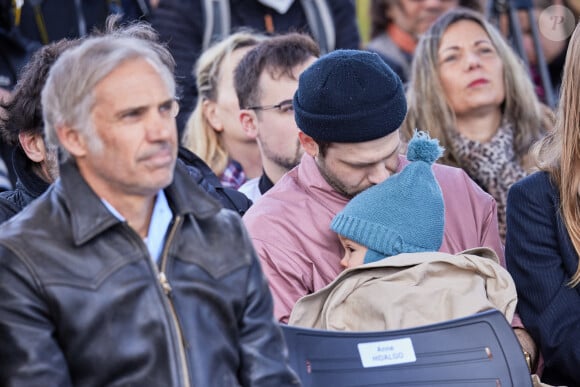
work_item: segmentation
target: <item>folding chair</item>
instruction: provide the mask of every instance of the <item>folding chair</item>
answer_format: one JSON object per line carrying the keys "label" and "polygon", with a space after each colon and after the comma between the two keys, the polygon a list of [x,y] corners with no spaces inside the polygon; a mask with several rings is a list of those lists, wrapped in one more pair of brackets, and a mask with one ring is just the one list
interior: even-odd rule
{"label": "folding chair", "polygon": [[373,332],[357,332],[329,331],[281,325],[288,347],[291,365],[298,374],[304,386],[333,386],[418,386],[519,387],[532,386],[531,377],[522,350],[512,329],[501,312],[494,309],[466,317],[435,324],[402,330]]}

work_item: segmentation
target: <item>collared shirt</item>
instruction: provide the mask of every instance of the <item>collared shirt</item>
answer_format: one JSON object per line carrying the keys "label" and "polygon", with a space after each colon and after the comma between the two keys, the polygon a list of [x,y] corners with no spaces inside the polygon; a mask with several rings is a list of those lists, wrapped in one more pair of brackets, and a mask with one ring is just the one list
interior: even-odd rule
{"label": "collared shirt", "polygon": [[[160,190],[156,197],[148,230],[147,235],[144,239],[145,243],[154,262],[159,264],[159,261],[165,240],[167,230],[173,217],[173,213],[168,203],[163,190]],[[109,203],[104,199],[100,198],[110,212],[121,221],[125,221],[125,218]]]}
{"label": "collared shirt", "polygon": [[230,159],[224,171],[220,177],[220,181],[224,187],[232,188],[237,190],[242,184],[246,182],[247,177],[240,163],[234,160]]}
{"label": "collared shirt", "polygon": [[266,174],[264,171],[263,174],[259,177],[251,179],[245,182],[238,190],[247,196],[254,203],[271,188],[275,185]]}

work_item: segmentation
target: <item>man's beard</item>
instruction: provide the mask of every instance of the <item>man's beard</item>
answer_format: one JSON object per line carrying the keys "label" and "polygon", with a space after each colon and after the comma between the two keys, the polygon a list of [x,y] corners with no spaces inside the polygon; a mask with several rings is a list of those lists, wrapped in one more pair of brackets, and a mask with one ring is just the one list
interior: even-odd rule
{"label": "man's beard", "polygon": [[330,171],[327,167],[324,158],[319,157],[317,162],[318,168],[321,174],[325,180],[333,189],[346,198],[351,199],[359,193],[368,187],[362,188],[357,188],[355,189],[344,184],[340,179],[340,178]]}
{"label": "man's beard", "polygon": [[264,155],[270,160],[277,165],[283,168],[288,171],[292,169],[299,164],[303,153],[303,151],[300,143],[297,139],[294,155],[287,157],[282,156],[274,154],[274,152],[270,152],[266,146],[264,149]]}

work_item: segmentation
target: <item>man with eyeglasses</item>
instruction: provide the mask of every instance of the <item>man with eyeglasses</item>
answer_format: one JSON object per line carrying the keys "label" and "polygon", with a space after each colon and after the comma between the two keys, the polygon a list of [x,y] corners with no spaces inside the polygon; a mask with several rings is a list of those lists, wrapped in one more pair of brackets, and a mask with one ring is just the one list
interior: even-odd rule
{"label": "man with eyeglasses", "polygon": [[319,48],[307,34],[291,33],[277,36],[260,43],[246,54],[235,69],[234,83],[241,110],[240,119],[243,129],[250,138],[255,138],[258,144],[261,156],[263,171],[261,176],[247,181],[238,189],[254,202],[272,187],[287,172],[299,164],[303,151],[298,138],[299,130],[295,123],[292,98],[298,86],[298,77],[319,55]]}

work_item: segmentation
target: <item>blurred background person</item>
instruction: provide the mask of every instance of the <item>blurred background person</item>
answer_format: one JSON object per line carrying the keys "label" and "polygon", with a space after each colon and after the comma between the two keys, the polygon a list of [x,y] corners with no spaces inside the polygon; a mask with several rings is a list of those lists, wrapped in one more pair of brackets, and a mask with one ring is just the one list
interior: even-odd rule
{"label": "blurred background person", "polygon": [[410,75],[412,59],[420,36],[425,32],[438,17],[448,10],[458,6],[468,7],[477,10],[481,10],[478,0],[371,0],[370,9],[370,40],[365,49],[378,53],[385,61],[399,76],[404,84],[408,82]]}
{"label": "blurred background person", "polygon": [[79,41],[64,39],[47,44],[34,53],[31,59],[24,67],[13,93],[13,98],[1,104],[6,113],[0,118],[0,131],[3,141],[11,146],[12,150],[11,157],[17,179],[13,190],[7,191],[0,194],[0,223],[7,220],[16,214],[47,190],[50,184],[55,181],[59,174],[57,149],[48,147],[45,141],[44,123],[42,115],[41,92],[48,76],[50,68],[62,53],[69,48],[78,45]]}
{"label": "blurred background person", "polygon": [[[230,33],[235,32],[244,27],[269,34],[278,34],[288,32],[309,32],[321,47],[326,47],[326,51],[341,48],[360,48],[361,41],[357,23],[354,0],[327,0],[315,1],[281,0],[214,1],[202,0],[160,0],[153,14],[152,23],[160,33],[162,41],[167,41],[169,48],[177,62],[176,75],[181,91],[180,113],[178,117],[178,129],[182,131],[185,123],[194,107],[198,92],[192,68],[197,59],[214,39],[221,40]],[[208,21],[212,22],[214,27],[218,25],[222,27],[222,31],[208,30]]]}
{"label": "blurred background person", "polygon": [[[35,52],[29,62],[25,65],[13,94],[14,98],[0,105],[6,112],[0,119],[0,133],[4,141],[11,146],[17,180],[14,189],[0,193],[0,223],[11,218],[47,190],[50,184],[54,182],[59,175],[58,164],[58,157],[56,149],[48,147],[45,141],[44,123],[42,115],[41,92],[46,81],[51,67],[64,51],[79,44],[79,40],[62,39],[45,45]],[[243,215],[251,203],[244,195],[234,190],[221,187],[217,178],[205,163],[192,153],[180,148],[178,163],[185,163],[189,174],[204,190],[217,200],[226,208],[232,209]],[[116,36],[130,36],[149,41],[171,71],[174,67],[173,59],[165,47],[157,43],[157,33],[147,23],[133,23],[129,25],[119,25],[119,15],[113,15],[108,18],[105,31],[94,34],[112,34]]]}
{"label": "blurred background person", "polygon": [[534,149],[540,171],[529,176],[512,186],[508,195],[507,218],[506,259],[507,267],[515,282],[518,294],[518,311],[526,327],[538,345],[544,360],[543,381],[552,385],[580,386],[580,373],[577,368],[580,363],[580,286],[580,215],[579,211],[580,173],[578,166],[580,162],[580,78],[580,26],[577,26],[569,44],[564,70],[556,126]]}
{"label": "blurred background person", "polygon": [[195,72],[199,95],[194,112],[188,119],[183,139],[183,145],[204,160],[218,177],[224,187],[239,188],[246,180],[259,176],[262,170],[262,165],[259,148],[255,138],[249,137],[242,129],[239,117],[240,111],[233,80],[235,67],[247,52],[266,37],[248,32],[237,32],[212,46],[201,55],[196,65]]}
{"label": "blurred background person", "polygon": [[553,123],[551,111],[541,105],[535,94],[531,80],[521,62],[496,29],[484,19],[481,14],[464,8],[459,8],[450,11],[437,20],[421,39],[415,54],[411,80],[408,90],[408,113],[402,127],[402,132],[406,140],[410,139],[415,128],[427,131],[434,137],[439,139],[446,152],[438,162],[463,168],[473,180],[494,197],[498,206],[498,218],[501,238],[505,238],[505,213],[507,193],[510,186],[528,174],[531,164],[528,152],[532,144],[543,136]]}
{"label": "blurred background person", "polygon": [[295,121],[292,98],[298,87],[298,76],[321,55],[317,45],[307,34],[291,33],[273,37],[261,43],[244,56],[235,71],[234,83],[241,109],[240,118],[243,129],[249,137],[257,141],[262,161],[263,171],[261,175],[244,183],[239,189],[254,202],[272,187],[287,172],[299,164],[303,152],[298,136],[299,130]]}
{"label": "blurred background person", "polygon": [[10,90],[15,86],[19,70],[30,58],[31,54],[45,44],[65,38],[71,39],[87,35],[95,28],[100,29],[104,27],[107,16],[111,14],[118,14],[122,16],[124,22],[150,17],[151,7],[149,0],[102,0],[82,1],[65,0],[35,1],[26,0],[22,1],[0,0],[0,47],[3,53],[0,57],[0,62],[7,61],[0,66],[0,86]]}
{"label": "blurred background person", "polygon": [[[64,38],[72,39],[87,35],[95,29],[102,29],[105,25],[105,21],[108,15],[114,14],[121,15],[123,22],[149,18],[151,11],[149,0],[102,0],[80,1],[74,0],[26,1],[0,0],[0,91],[7,95],[15,86],[21,69],[41,46]],[[16,183],[17,177],[12,164],[12,146],[0,140],[0,154],[6,164],[12,185]]]}
{"label": "blurred background person", "polygon": [[[563,0],[531,0],[533,15],[533,20],[529,20],[527,9],[516,11],[522,36],[523,47],[530,67],[530,73],[536,89],[536,93],[542,102],[546,102],[546,92],[542,83],[541,74],[533,37],[531,23],[536,23],[539,32],[538,37],[541,50],[545,60],[554,98],[557,101],[562,78],[562,73],[567,49],[573,29],[580,16],[573,6],[573,1]],[[503,33],[507,35],[508,17],[502,16],[500,25]],[[573,16],[572,20],[559,19],[563,14],[562,9],[568,10]],[[549,36],[544,32],[550,31]],[[562,7],[561,9],[552,6]]]}

